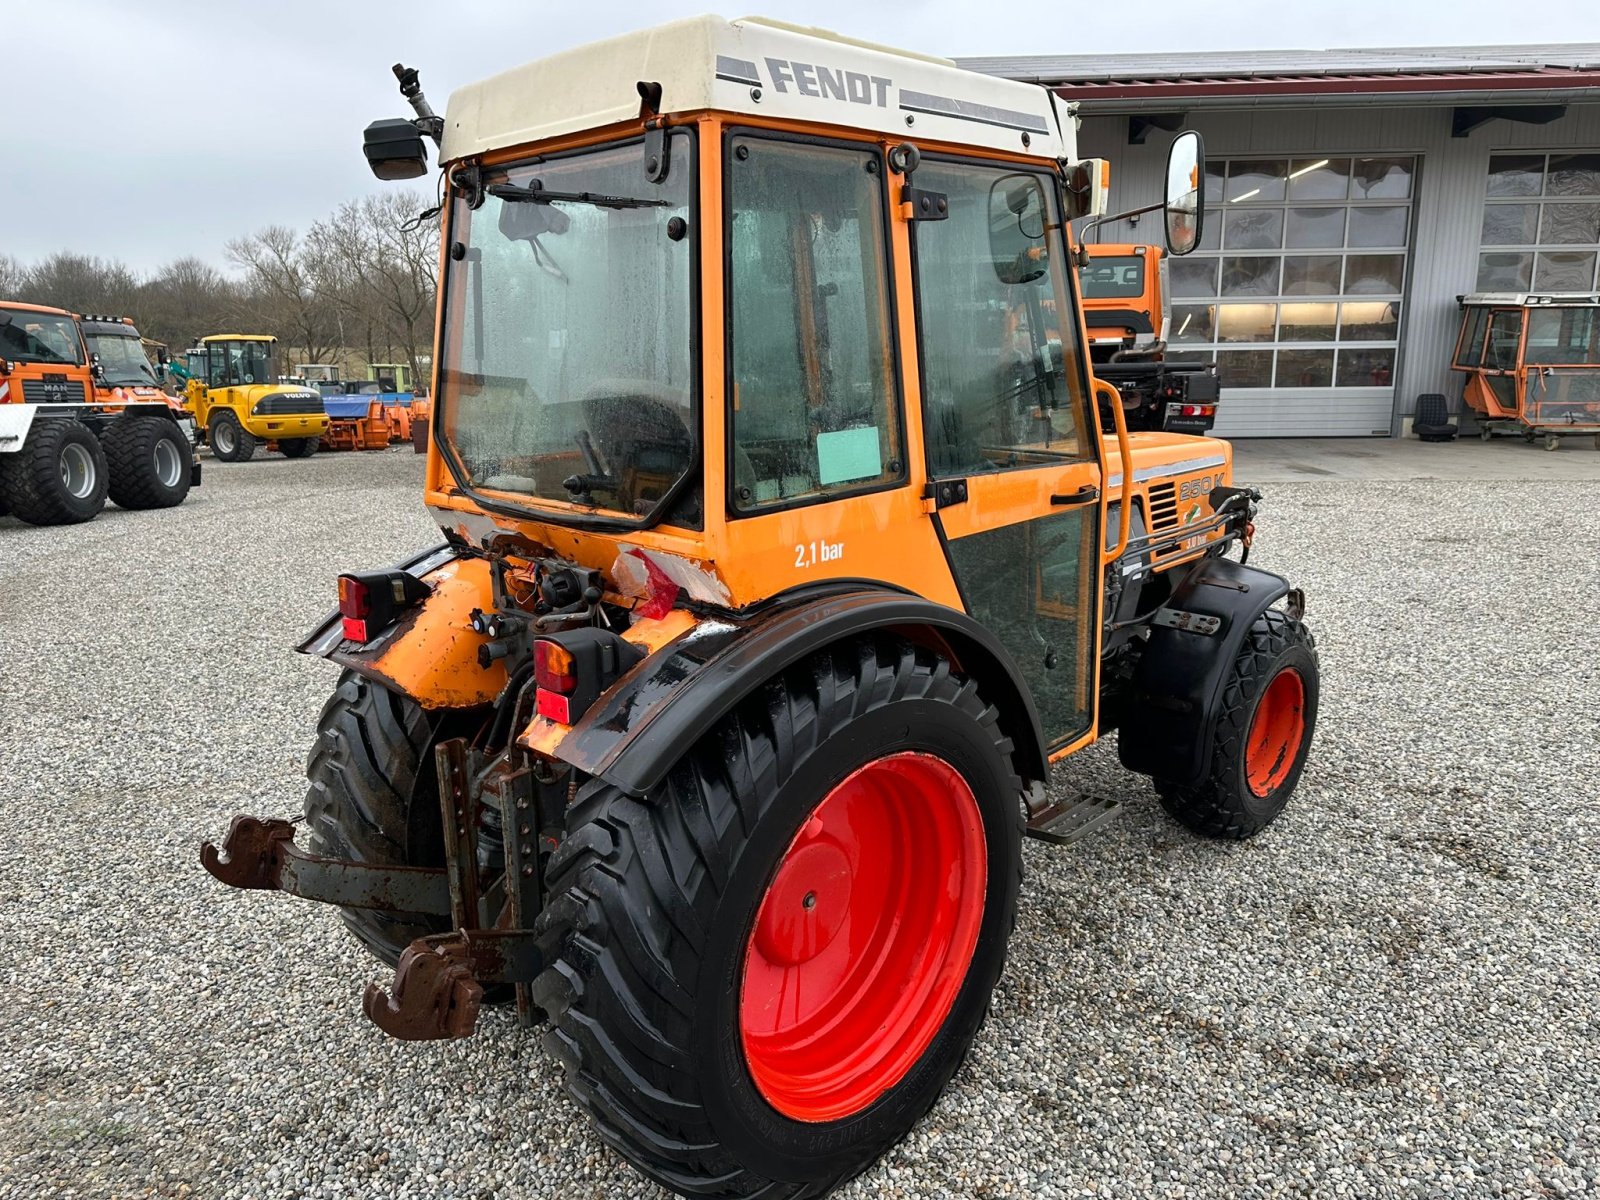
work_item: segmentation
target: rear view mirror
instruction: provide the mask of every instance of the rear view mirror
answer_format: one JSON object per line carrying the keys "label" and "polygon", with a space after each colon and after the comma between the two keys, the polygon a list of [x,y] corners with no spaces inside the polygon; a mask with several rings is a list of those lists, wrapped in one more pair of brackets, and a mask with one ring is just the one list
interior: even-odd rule
{"label": "rear view mirror", "polygon": [[1002,177],[991,186],[989,200],[989,225],[991,256],[997,277],[1006,284],[1020,284],[1034,281],[1044,276],[1048,266],[1048,255],[1044,241],[1046,229],[1046,203],[1043,187],[1035,176],[1018,174]]}
{"label": "rear view mirror", "polygon": [[428,169],[427,154],[422,135],[411,121],[403,119],[384,119],[368,124],[363,135],[363,150],[369,166],[377,178],[384,180],[398,180],[416,178],[425,175]]}
{"label": "rear view mirror", "polygon": [[1164,207],[1167,252],[1176,257],[1187,254],[1198,246],[1201,238],[1204,217],[1203,186],[1205,172],[1203,143],[1198,132],[1188,131],[1179,135],[1173,142],[1168,158]]}

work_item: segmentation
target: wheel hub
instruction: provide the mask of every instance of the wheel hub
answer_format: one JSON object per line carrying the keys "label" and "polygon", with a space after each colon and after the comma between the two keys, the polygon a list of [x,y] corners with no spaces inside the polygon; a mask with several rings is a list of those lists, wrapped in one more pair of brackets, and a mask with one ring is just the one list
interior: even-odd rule
{"label": "wheel hub", "polygon": [[819,1122],[841,1119],[868,1107],[910,1072],[944,1024],[971,966],[982,922],[987,878],[987,841],[972,788],[951,765],[929,753],[903,752],[873,760],[852,773],[821,800],[782,856],[760,903],[747,946],[740,996],[740,1036],[753,1082],[772,1108],[793,1120]]}
{"label": "wheel hub", "polygon": [[1296,760],[1305,732],[1305,684],[1299,672],[1288,667],[1274,677],[1263,694],[1253,717],[1246,743],[1246,776],[1251,792],[1258,797],[1266,797],[1286,780]]}

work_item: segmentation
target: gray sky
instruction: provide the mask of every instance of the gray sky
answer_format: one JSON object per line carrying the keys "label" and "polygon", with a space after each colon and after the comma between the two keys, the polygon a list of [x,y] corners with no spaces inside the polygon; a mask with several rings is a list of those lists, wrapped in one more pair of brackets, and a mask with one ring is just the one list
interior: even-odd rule
{"label": "gray sky", "polygon": [[[644,0],[628,5],[580,0],[274,0],[266,5],[194,0],[0,0],[7,53],[5,133],[0,134],[0,251],[29,262],[61,249],[124,261],[142,273],[191,253],[223,267],[226,241],[272,223],[303,229],[343,202],[379,188],[361,161],[361,129],[374,118],[410,115],[387,68],[398,60],[420,69],[424,88],[439,110],[453,87],[566,47],[707,10],[707,0]],[[881,5],[862,0],[752,0],[767,15],[934,54],[961,55],[1593,41],[1600,35],[1592,0],[1513,4],[1500,0],[1141,0],[1137,3],[998,3],[993,0],[927,0]]]}

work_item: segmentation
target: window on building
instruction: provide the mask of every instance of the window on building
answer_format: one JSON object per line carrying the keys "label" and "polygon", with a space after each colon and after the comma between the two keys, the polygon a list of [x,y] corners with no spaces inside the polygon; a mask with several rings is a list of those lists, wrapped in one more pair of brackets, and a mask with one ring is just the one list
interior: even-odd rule
{"label": "window on building", "polygon": [[1596,265],[1600,263],[1600,153],[1507,154],[1491,156],[1481,232],[1477,291],[1592,291],[1598,286]]}
{"label": "window on building", "polygon": [[1206,236],[1196,253],[1171,263],[1173,357],[1186,362],[1216,362],[1225,388],[1391,388],[1408,258],[1415,162],[1413,157],[1310,157],[1208,160]]}

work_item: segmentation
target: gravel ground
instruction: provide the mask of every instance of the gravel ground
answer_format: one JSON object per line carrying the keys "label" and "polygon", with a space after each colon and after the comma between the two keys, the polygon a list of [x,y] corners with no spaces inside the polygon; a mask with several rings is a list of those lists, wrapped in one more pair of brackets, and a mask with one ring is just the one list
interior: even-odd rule
{"label": "gravel ground", "polygon": [[[1565,1196],[1600,1187],[1600,678],[1594,652],[1600,552],[1592,482],[1496,485],[1321,482],[1273,486],[1259,523],[1258,558],[1306,586],[1325,673],[1321,725],[1298,799],[1272,830],[1241,847],[1203,843],[1165,820],[1144,782],[1121,775],[1107,746],[1063,769],[1058,786],[1091,787],[1130,803],[1121,822],[1072,849],[1028,844],[1022,915],[993,1014],[948,1094],[909,1139],[846,1191],[846,1196]],[[336,669],[288,648],[330,605],[337,570],[388,563],[431,540],[419,501],[421,459],[400,453],[208,465],[206,486],[171,513],[107,513],[89,527],[36,531],[0,518],[0,768],[9,784],[0,824],[0,1196],[659,1197],[591,1134],[560,1088],[555,1063],[500,1010],[463,1044],[405,1045],[388,1040],[359,1015],[360,988],[381,974],[328,911],[290,898],[230,892],[202,873],[195,848],[238,811],[297,813],[304,751]]]}

